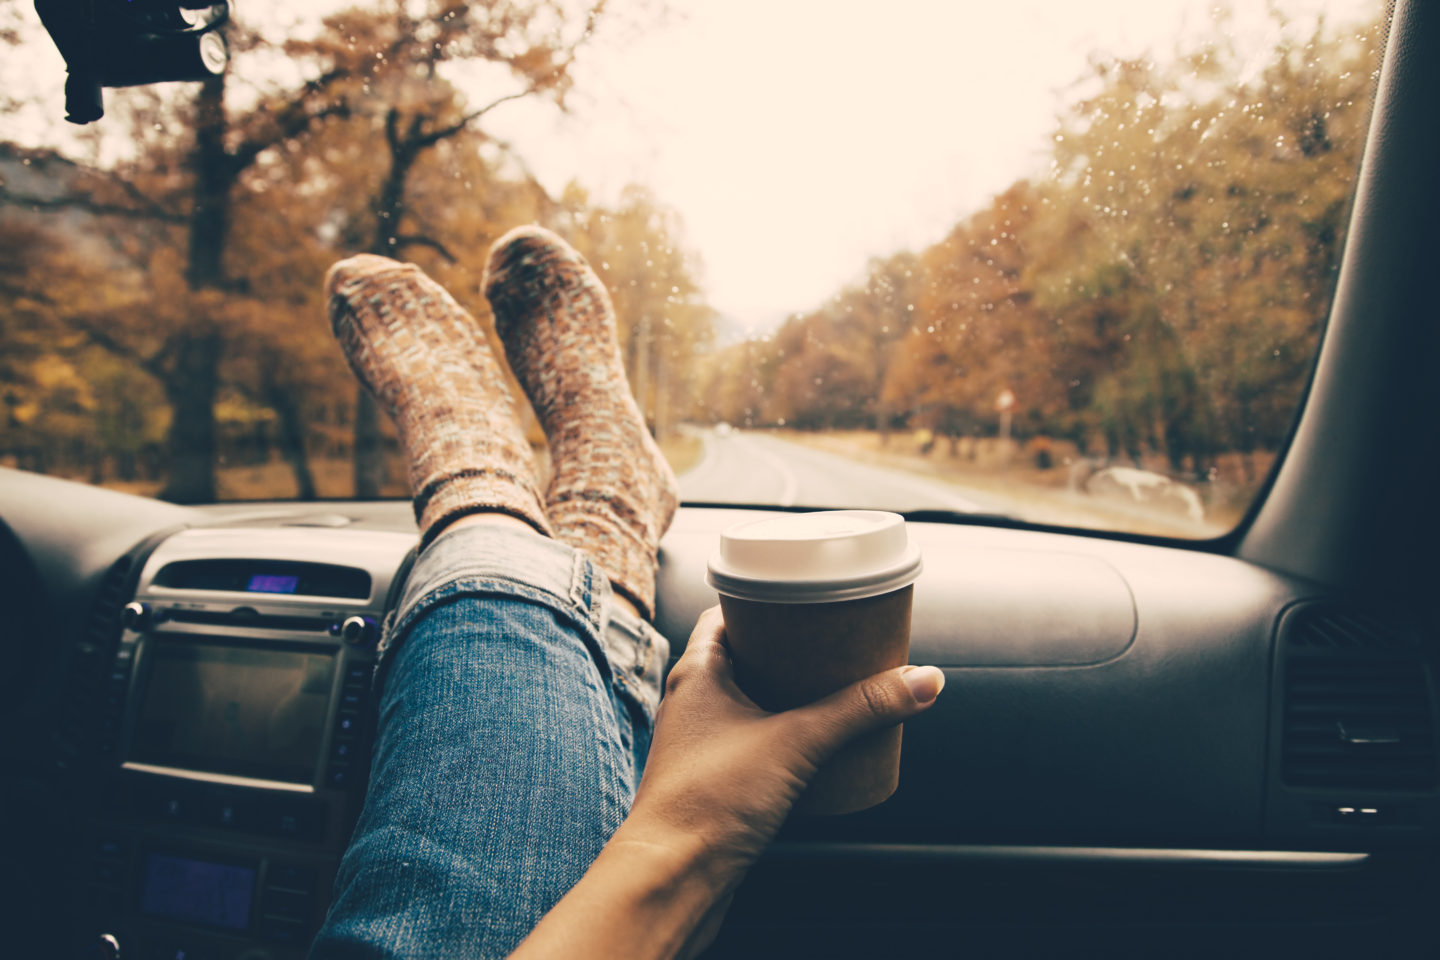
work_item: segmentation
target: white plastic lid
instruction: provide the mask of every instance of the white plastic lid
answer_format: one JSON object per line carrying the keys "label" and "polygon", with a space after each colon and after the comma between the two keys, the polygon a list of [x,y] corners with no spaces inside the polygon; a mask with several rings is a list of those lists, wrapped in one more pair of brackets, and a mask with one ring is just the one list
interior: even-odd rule
{"label": "white plastic lid", "polygon": [[909,543],[903,516],[885,511],[839,510],[776,516],[735,525],[722,533],[719,552],[711,556],[705,581],[720,594],[740,599],[779,603],[810,603],[860,599],[887,593],[911,584],[923,568],[919,548]]}

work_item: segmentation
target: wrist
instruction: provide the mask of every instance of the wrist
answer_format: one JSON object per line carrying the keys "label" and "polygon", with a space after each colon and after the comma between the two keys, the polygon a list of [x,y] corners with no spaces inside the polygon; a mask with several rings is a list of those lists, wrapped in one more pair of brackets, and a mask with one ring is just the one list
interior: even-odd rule
{"label": "wrist", "polygon": [[543,919],[512,957],[533,960],[579,956],[633,960],[658,960],[690,955],[729,889],[710,867],[703,849],[653,835],[626,822],[611,838],[584,876]]}
{"label": "wrist", "polygon": [[632,859],[669,890],[682,890],[688,896],[717,900],[731,893],[743,877],[748,864],[721,851],[694,832],[651,822],[632,813],[612,837],[606,848]]}

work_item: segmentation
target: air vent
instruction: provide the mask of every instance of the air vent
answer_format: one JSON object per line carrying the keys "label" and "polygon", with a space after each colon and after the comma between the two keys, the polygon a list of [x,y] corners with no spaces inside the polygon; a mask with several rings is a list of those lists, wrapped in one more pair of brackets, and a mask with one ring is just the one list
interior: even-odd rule
{"label": "air vent", "polygon": [[1413,650],[1419,642],[1415,635],[1398,629],[1371,616],[1327,606],[1313,606],[1298,612],[1288,632],[1289,646],[1324,649],[1371,650]]}
{"label": "air vent", "polygon": [[1434,724],[1423,665],[1420,661],[1380,656],[1290,656],[1285,663],[1282,779],[1291,786],[1373,789],[1424,789],[1436,785],[1437,773]]}
{"label": "air vent", "polygon": [[103,698],[105,673],[109,670],[120,632],[120,612],[128,599],[129,575],[132,568],[132,557],[126,556],[116,561],[103,576],[83,632],[72,650],[63,701],[66,705],[66,713],[62,727],[64,737],[58,761],[63,767],[82,752],[90,755],[98,746],[94,732],[89,727]]}

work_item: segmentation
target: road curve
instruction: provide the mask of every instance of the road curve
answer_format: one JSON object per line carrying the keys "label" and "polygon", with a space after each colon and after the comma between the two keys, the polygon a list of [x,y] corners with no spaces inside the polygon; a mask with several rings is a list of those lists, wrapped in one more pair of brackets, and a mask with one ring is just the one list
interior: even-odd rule
{"label": "road curve", "polygon": [[679,478],[681,498],[688,503],[760,504],[786,506],[837,507],[906,511],[932,509],[982,513],[991,510],[981,499],[957,488],[899,471],[863,463],[764,434],[733,431],[727,433],[705,430],[702,434],[704,454],[700,463]]}

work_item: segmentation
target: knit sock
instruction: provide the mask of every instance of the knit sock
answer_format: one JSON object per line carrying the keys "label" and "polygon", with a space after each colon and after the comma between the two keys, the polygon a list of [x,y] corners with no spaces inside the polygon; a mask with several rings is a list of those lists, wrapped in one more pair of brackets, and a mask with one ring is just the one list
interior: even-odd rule
{"label": "knit sock", "polygon": [[364,253],[334,264],[324,280],[332,329],[356,375],[396,423],[408,461],[410,484],[423,547],[452,520],[468,514],[491,511],[512,515],[550,536],[530,446],[522,432],[508,383],[477,322],[449,293],[415,266]]}
{"label": "knit sock", "polygon": [[677,501],[676,478],[652,438],[630,392],[620,352],[613,306],[601,282],[581,255],[559,237],[538,227],[521,227],[501,238],[492,249],[484,288],[495,315],[496,327],[512,369],[531,401],[549,442],[554,475],[544,504],[557,538],[587,552],[621,594],[633,602],[647,619],[653,618],[658,543],[673,517]]}

